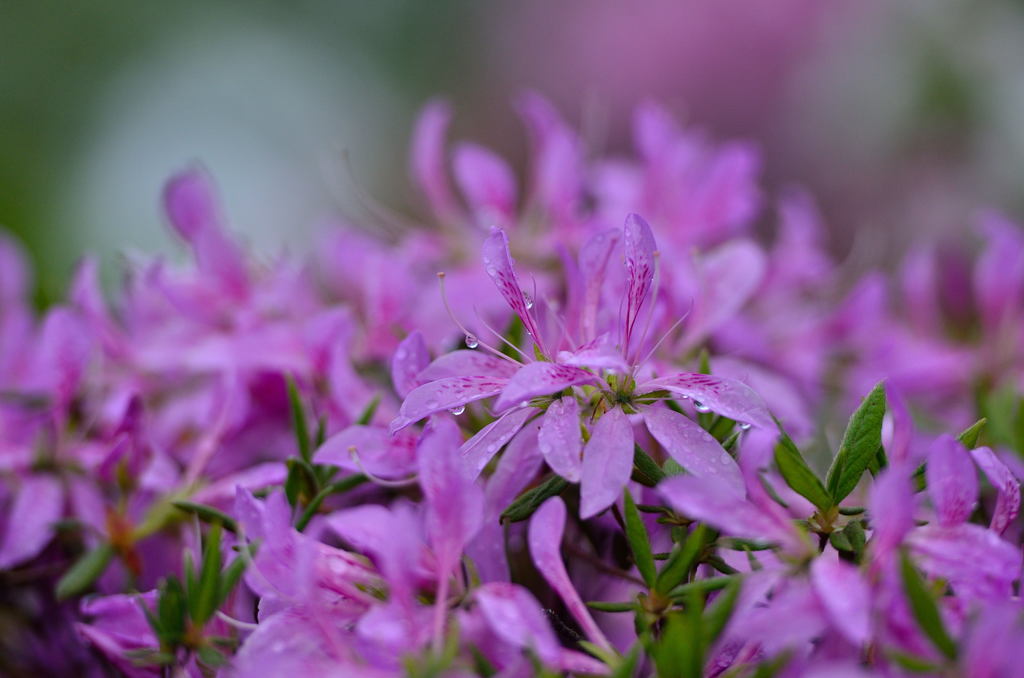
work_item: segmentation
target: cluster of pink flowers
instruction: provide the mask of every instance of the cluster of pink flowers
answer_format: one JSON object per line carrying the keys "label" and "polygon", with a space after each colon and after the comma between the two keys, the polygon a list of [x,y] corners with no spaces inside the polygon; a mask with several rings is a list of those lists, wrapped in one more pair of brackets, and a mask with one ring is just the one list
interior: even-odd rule
{"label": "cluster of pink flowers", "polygon": [[14,242],[0,245],[0,675],[236,676],[789,676],[1018,675],[1024,658],[1019,507],[1024,447],[1024,233],[998,215],[982,216],[978,257],[932,244],[913,250],[897,275],[868,274],[855,284],[825,250],[820,219],[808,195],[790,189],[767,211],[756,150],[743,143],[717,144],[649,104],[636,111],[634,157],[598,157],[547,102],[532,94],[518,102],[533,146],[526,187],[500,156],[474,143],[447,148],[448,107],[428,104],[414,132],[410,170],[430,212],[418,221],[380,210],[373,228],[338,227],[308,257],[254,258],[228,234],[210,177],[195,167],[169,179],[162,198],[167,220],[193,252],[190,265],[134,258],[108,301],[93,260],[82,261],[64,303],[36,316],[29,302],[30,275]]}

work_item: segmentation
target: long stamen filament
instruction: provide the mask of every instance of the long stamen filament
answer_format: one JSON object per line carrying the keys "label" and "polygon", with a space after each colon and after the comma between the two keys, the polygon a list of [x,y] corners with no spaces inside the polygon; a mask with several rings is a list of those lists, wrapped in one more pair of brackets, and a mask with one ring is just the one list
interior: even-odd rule
{"label": "long stamen filament", "polygon": [[437,273],[443,305],[449,317],[452,321],[464,334],[467,338],[472,337],[477,339],[479,346],[499,357],[516,362],[508,356],[486,343],[481,341],[461,323],[455,315],[449,303],[446,292],[445,281],[446,273],[442,271]]}

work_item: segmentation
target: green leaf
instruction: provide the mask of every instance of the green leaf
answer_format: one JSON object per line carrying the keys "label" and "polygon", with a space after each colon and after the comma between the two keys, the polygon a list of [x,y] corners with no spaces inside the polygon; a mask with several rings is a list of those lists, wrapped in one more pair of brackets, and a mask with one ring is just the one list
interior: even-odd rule
{"label": "green leaf", "polygon": [[986,418],[982,418],[963,431],[957,436],[957,440],[961,443],[968,449],[973,449],[977,446],[980,435],[988,421]]}
{"label": "green leaf", "polygon": [[880,382],[864,399],[852,416],[843,437],[840,447],[826,478],[826,486],[836,505],[853,491],[864,472],[868,467],[881,445],[881,432],[886,406],[884,383]]}
{"label": "green leaf", "polygon": [[344,493],[364,483],[368,480],[367,476],[360,474],[355,474],[345,478],[322,489],[309,503],[295,525],[296,530],[300,531],[304,530],[317,511],[324,500],[329,496],[333,494]]}
{"label": "green leaf", "polygon": [[698,591],[704,594],[726,588],[732,582],[739,579],[739,575],[730,575],[697,580],[677,587],[671,590],[668,595],[675,600],[684,598],[689,595],[694,591]]}
{"label": "green leaf", "polygon": [[695,615],[689,610],[685,612],[670,612],[665,618],[661,635],[653,648],[652,655],[659,678],[700,678],[703,672],[702,649],[699,609]]}
{"label": "green leaf", "polygon": [[657,572],[648,533],[629,491],[627,488],[624,492],[624,519],[626,535],[636,565],[646,585],[650,588],[655,584]]}
{"label": "green leaf", "polygon": [[180,500],[171,502],[173,506],[185,512],[196,515],[202,521],[208,523],[217,523],[222,524],[223,528],[233,533],[237,533],[237,524],[235,520],[225,513],[213,507],[189,501]]}
{"label": "green leaf", "polygon": [[184,642],[186,627],[186,602],[181,583],[176,577],[170,576],[162,584],[159,590],[157,604],[157,617],[159,621],[159,631],[158,635],[163,648],[172,648]]}
{"label": "green leaf", "polygon": [[375,394],[358,418],[355,424],[362,426],[368,426],[372,421],[375,413],[381,401],[381,397],[380,394]]}
{"label": "green leaf", "polygon": [[295,381],[291,376],[287,378],[287,388],[292,424],[300,456],[305,461],[311,461],[311,444],[308,424]]}
{"label": "green leaf", "polygon": [[827,511],[835,505],[832,497],[816,475],[810,468],[805,461],[799,450],[787,434],[782,432],[778,443],[775,448],[774,457],[779,470],[788,486],[823,511]]}
{"label": "green leaf", "polygon": [[655,487],[666,477],[666,473],[660,467],[639,445],[634,445],[634,466],[631,479],[647,487]]}
{"label": "green leaf", "polygon": [[700,523],[686,539],[681,546],[674,548],[668,560],[657,576],[654,588],[657,592],[664,594],[670,591],[685,581],[707,542],[709,537],[709,532],[704,525]]}
{"label": "green leaf", "polygon": [[568,482],[556,475],[552,475],[543,482],[522,494],[502,512],[499,520],[503,523],[519,522],[529,518],[548,498],[558,495],[568,486]]}
{"label": "green leaf", "polygon": [[633,678],[639,662],[641,650],[639,644],[635,644],[621,661],[614,669],[609,676],[609,678]]}
{"label": "green leaf", "polygon": [[214,523],[207,536],[195,594],[189,602],[191,616],[194,622],[201,625],[211,618],[217,607],[219,597],[221,562],[220,544],[221,540],[221,529],[219,523]]}
{"label": "green leaf", "polygon": [[248,559],[240,555],[233,560],[224,571],[218,582],[217,595],[215,608],[219,608],[227,599],[236,586],[244,572],[248,563]]}
{"label": "green leaf", "polygon": [[216,669],[225,666],[228,662],[227,658],[222,652],[211,646],[207,645],[200,647],[197,651],[197,655],[200,662],[208,667]]}
{"label": "green leaf", "polygon": [[111,545],[107,543],[103,543],[82,555],[61,578],[56,585],[55,595],[58,601],[82,594],[89,589],[92,585],[103,573],[114,555],[114,551]]}
{"label": "green leaf", "polygon": [[914,566],[907,553],[903,552],[901,556],[901,574],[904,590],[914,618],[920,628],[925,635],[940,652],[949,659],[955,659],[957,654],[957,648],[955,643],[948,633],[943,624],[937,603],[929,591],[925,582]]}
{"label": "green leaf", "polygon": [[585,604],[590,608],[598,611],[611,613],[630,612],[636,609],[636,602],[617,602],[595,601],[589,601]]}

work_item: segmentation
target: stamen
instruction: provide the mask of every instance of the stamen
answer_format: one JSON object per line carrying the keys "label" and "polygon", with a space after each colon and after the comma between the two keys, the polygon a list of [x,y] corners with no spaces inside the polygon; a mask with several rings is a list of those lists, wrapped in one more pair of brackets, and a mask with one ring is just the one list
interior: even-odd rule
{"label": "stamen", "polygon": [[445,281],[446,273],[442,271],[437,273],[443,305],[452,322],[462,331],[467,338],[470,337],[477,339],[479,346],[495,355],[519,364],[518,362],[488,344],[483,342],[479,342],[478,336],[469,331],[456,317],[449,303],[446,292]]}
{"label": "stamen", "polygon": [[225,613],[217,609],[216,613],[217,617],[229,625],[244,631],[254,631],[258,628],[258,624],[246,622],[244,622]]}
{"label": "stamen", "polygon": [[[481,324],[501,341],[517,352],[528,362],[530,361],[529,357],[518,347],[511,342],[484,320],[476,306],[474,306],[474,313]],[[499,351],[498,355],[512,362],[517,365],[523,365],[519,361]]]}
{"label": "stamen", "polygon": [[642,360],[637,363],[634,367],[647,362],[664,341],[668,338],[671,333],[675,330],[687,319],[693,308],[693,302],[691,299],[690,307],[683,316],[680,317],[663,335],[655,344],[645,356]]}

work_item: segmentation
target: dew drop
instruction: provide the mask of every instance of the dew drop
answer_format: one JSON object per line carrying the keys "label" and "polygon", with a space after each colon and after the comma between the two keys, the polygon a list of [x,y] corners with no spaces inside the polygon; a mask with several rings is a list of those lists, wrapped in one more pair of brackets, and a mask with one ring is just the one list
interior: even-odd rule
{"label": "dew drop", "polygon": [[709,413],[711,410],[711,408],[702,402],[694,399],[693,403],[695,410],[700,413]]}
{"label": "dew drop", "polygon": [[722,465],[728,465],[732,460],[731,456],[727,452],[723,452],[720,456],[719,461]]}
{"label": "dew drop", "polygon": [[476,349],[479,345],[479,340],[475,335],[471,334],[466,334],[465,339],[465,345],[470,349]]}
{"label": "dew drop", "polygon": [[530,295],[524,292],[523,295],[525,303],[526,310],[532,309],[534,305],[534,301]]}
{"label": "dew drop", "polygon": [[461,405],[450,409],[449,412],[453,415],[457,416],[463,414],[465,410],[465,406]]}
{"label": "dew drop", "polygon": [[742,422],[739,424],[739,428],[744,431],[748,430],[751,428],[751,424],[747,422]]}

